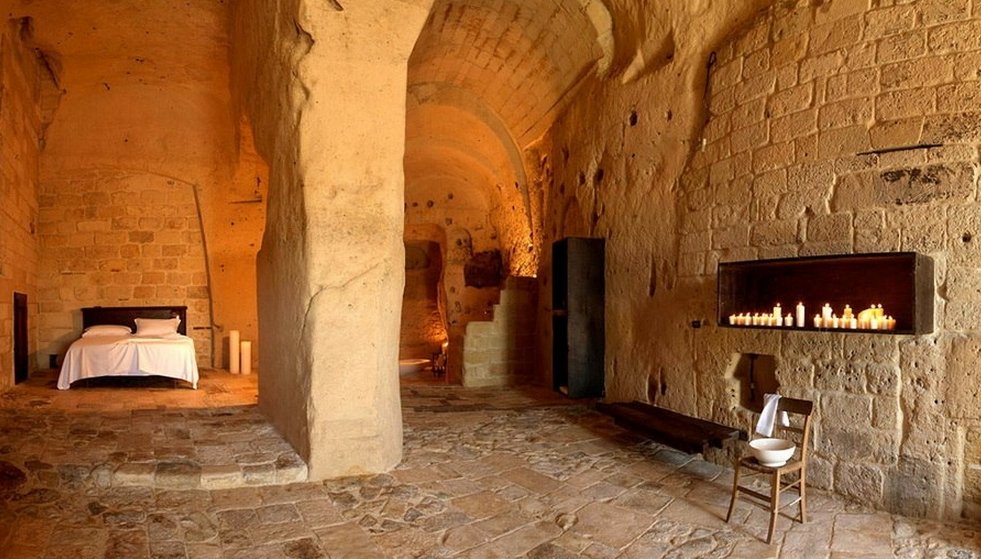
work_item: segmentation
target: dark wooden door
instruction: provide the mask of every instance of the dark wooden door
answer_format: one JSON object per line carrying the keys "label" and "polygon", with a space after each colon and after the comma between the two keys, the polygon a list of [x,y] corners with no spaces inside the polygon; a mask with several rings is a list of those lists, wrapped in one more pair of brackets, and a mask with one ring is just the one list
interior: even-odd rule
{"label": "dark wooden door", "polygon": [[14,315],[13,319],[14,349],[14,373],[15,383],[19,383],[27,380],[29,373],[28,321],[28,306],[27,295],[22,293],[14,293]]}
{"label": "dark wooden door", "polygon": [[604,239],[568,238],[554,243],[553,249],[553,387],[574,398],[603,396],[604,391],[605,359],[605,318]]}

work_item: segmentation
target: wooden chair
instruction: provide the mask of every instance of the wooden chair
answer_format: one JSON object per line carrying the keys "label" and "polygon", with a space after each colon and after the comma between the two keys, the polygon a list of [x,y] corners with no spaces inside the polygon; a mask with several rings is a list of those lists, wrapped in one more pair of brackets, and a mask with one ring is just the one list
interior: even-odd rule
{"label": "wooden chair", "polygon": [[[778,421],[774,426],[774,435],[794,440],[797,445],[794,456],[782,466],[770,467],[760,464],[753,455],[744,455],[735,461],[735,466],[732,495],[726,519],[727,524],[732,516],[738,493],[744,493],[756,499],[770,511],[770,521],[766,544],[771,542],[778,514],[780,509],[799,504],[800,523],[806,522],[806,477],[811,415],[813,410],[813,402],[785,397],[781,397],[778,403],[778,412],[785,411],[790,417],[791,427],[781,426]],[[746,477],[765,475],[770,477],[770,496],[739,485],[743,470],[752,470]],[[780,505],[780,494],[785,491],[797,487],[798,497],[789,502]],[[792,478],[790,482],[785,481],[788,476]],[[782,429],[784,435],[778,435]]]}

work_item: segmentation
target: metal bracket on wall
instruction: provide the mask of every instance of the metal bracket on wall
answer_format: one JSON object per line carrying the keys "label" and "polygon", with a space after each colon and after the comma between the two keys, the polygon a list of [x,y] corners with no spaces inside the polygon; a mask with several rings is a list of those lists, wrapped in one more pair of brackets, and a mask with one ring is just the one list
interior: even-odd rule
{"label": "metal bracket on wall", "polygon": [[917,144],[905,146],[899,146],[875,149],[856,153],[856,155],[873,155],[904,151],[920,149],[927,149],[941,147],[945,144],[942,143],[924,143],[920,144]]}

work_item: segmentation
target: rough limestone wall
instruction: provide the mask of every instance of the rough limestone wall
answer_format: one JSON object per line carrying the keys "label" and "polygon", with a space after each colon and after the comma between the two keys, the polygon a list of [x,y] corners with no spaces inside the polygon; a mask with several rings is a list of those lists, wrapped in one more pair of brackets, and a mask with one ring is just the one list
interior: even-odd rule
{"label": "rough limestone wall", "polygon": [[407,241],[405,243],[405,284],[401,312],[400,343],[399,359],[421,358],[429,359],[447,338],[444,322],[440,309],[440,279],[442,275],[442,249],[436,241]]}
{"label": "rough limestone wall", "polygon": [[528,157],[538,162],[535,181],[540,183],[544,220],[544,235],[538,277],[540,281],[539,350],[542,371],[551,371],[551,242],[570,235],[606,237],[606,394],[613,401],[644,399],[662,383],[666,387],[661,402],[681,411],[694,412],[695,397],[690,364],[692,330],[685,302],[693,295],[689,286],[678,284],[676,270],[678,234],[675,187],[691,151],[699,139],[703,123],[706,65],[712,46],[770,2],[646,2],[619,0],[606,3],[614,23],[612,58],[605,79],[591,79],[582,84],[565,112]]}
{"label": "rough limestone wall", "polygon": [[[240,237],[229,232],[219,205],[238,201],[236,181],[244,181],[247,198],[254,198],[255,174],[239,170],[239,120],[231,105],[228,56],[228,8],[220,3],[175,4],[167,0],[92,3],[83,10],[66,10],[54,4],[25,2],[16,12],[34,17],[38,45],[50,64],[61,97],[44,135],[41,168],[44,255],[39,283],[47,310],[41,315],[41,353],[58,353],[77,335],[81,320],[77,308],[92,305],[139,305],[182,304],[189,306],[190,335],[195,338],[200,366],[211,366],[214,353],[212,317],[218,326],[255,321],[254,316],[227,320],[222,309],[249,309],[252,293],[243,296],[230,288],[214,294],[209,277],[220,273],[220,266],[209,271],[206,248],[220,253],[240,251],[248,261],[258,246],[236,245]],[[236,204],[230,211],[245,210],[245,204]]]}
{"label": "rough limestone wall", "polygon": [[266,230],[258,260],[260,331],[264,344],[279,350],[264,353],[260,363],[260,407],[307,461],[312,479],[385,470],[398,463],[401,455],[401,427],[397,364],[400,308],[404,274],[402,161],[404,146],[404,123],[407,59],[429,8],[429,2],[382,2],[345,3],[342,10],[332,3],[310,1],[270,3],[256,0],[233,6],[233,72],[236,88],[257,132],[257,146],[271,166]]}
{"label": "rough limestone wall", "polygon": [[[839,0],[814,8],[807,2],[775,9],[719,48],[711,80],[710,119],[703,133],[708,144],[696,153],[681,181],[684,196],[679,275],[703,294],[692,303],[689,315],[709,318],[717,261],[834,253],[911,250],[933,256],[937,268],[936,331],[922,337],[757,332],[705,329],[692,340],[699,412],[735,421],[738,413],[726,409],[732,400],[725,370],[732,354],[751,352],[776,355],[781,391],[817,402],[812,483],[890,510],[933,517],[981,517],[981,455],[976,442],[981,432],[981,383],[976,374],[979,358],[977,270],[981,257],[975,237],[979,230],[978,182],[981,117],[976,111],[981,94],[981,5],[972,10],[966,2],[917,2],[891,7],[870,7],[867,1]],[[935,143],[943,146],[863,156],[861,151]]]}
{"label": "rough limestone wall", "polygon": [[237,153],[233,152],[227,165],[221,165],[216,182],[223,186],[201,190],[199,199],[212,298],[212,313],[215,349],[214,366],[228,368],[230,330],[240,331],[240,340],[251,340],[253,367],[257,364],[264,345],[258,338],[258,323],[256,271],[256,256],[261,245],[265,222],[268,181],[268,165],[256,152],[250,123],[243,116],[237,127]]}
{"label": "rough limestone wall", "polygon": [[[31,46],[23,41],[21,27],[16,20],[0,28],[0,112],[0,393],[12,386],[14,381],[13,360],[13,292],[19,292],[28,295],[29,347],[33,355],[37,347],[37,277],[38,245],[36,232],[38,221],[38,142],[40,128],[38,62]],[[32,358],[31,367],[37,366]]]}

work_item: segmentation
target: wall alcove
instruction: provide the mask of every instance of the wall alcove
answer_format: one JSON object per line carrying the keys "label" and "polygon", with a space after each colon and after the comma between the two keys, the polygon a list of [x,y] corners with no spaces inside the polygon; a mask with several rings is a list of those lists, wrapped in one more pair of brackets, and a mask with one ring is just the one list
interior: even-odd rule
{"label": "wall alcove", "polygon": [[[932,259],[926,255],[910,252],[855,254],[719,263],[718,272],[718,323],[724,327],[814,331],[830,331],[916,335],[927,334],[933,332],[934,272]],[[851,305],[856,313],[870,305],[878,304],[897,321],[892,330],[814,327],[813,317],[827,303],[839,314],[846,305]],[[730,317],[737,314],[770,312],[780,302],[784,313],[793,315],[797,304],[802,303],[806,310],[804,326],[730,325]]]}

